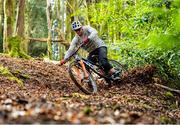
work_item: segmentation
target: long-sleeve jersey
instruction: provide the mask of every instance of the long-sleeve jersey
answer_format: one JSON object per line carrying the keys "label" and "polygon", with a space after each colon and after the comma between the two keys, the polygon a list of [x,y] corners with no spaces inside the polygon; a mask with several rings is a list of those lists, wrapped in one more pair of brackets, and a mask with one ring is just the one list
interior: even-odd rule
{"label": "long-sleeve jersey", "polygon": [[85,37],[88,37],[89,40],[87,44],[86,44],[81,47],[89,53],[98,48],[104,46],[106,46],[103,40],[98,37],[98,32],[93,28],[89,26],[83,26],[82,28],[83,32],[82,30],[83,33],[82,36],[80,36],[76,34],[77,35],[73,38],[69,48],[66,53],[64,59],[65,60],[67,60],[76,49],[83,41],[84,36]]}

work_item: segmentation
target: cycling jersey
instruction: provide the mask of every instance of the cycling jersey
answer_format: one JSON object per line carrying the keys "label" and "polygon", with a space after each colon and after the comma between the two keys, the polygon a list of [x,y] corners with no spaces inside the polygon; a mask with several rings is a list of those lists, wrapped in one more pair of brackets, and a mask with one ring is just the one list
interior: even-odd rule
{"label": "cycling jersey", "polygon": [[82,36],[80,36],[76,34],[76,35],[73,39],[71,43],[69,48],[66,53],[64,59],[65,60],[71,56],[71,54],[76,50],[76,46],[77,47],[81,44],[83,43],[83,39],[84,37],[88,37],[89,40],[88,43],[82,46],[83,49],[90,53],[96,49],[101,47],[103,46],[107,47],[106,46],[103,40],[98,37],[98,32],[96,31],[97,30],[89,26],[82,26],[82,32],[83,32]]}

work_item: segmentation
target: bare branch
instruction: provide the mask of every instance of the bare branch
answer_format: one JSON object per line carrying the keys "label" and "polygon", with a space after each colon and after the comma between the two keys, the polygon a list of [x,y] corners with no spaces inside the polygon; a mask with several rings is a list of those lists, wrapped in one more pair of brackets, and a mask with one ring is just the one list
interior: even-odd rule
{"label": "bare branch", "polygon": [[163,88],[170,91],[175,92],[179,94],[180,94],[180,90],[173,89],[163,85],[155,83],[156,86]]}

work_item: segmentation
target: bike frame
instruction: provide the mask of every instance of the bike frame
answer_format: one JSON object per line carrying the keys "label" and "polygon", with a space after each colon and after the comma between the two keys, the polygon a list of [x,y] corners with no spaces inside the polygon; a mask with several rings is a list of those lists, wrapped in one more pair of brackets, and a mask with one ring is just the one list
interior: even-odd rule
{"label": "bike frame", "polygon": [[[101,74],[100,72],[95,69],[98,68],[103,70],[99,65],[88,60],[89,59],[82,58],[84,64],[89,67],[92,71],[102,78],[110,80],[112,80],[112,79],[106,76]],[[86,68],[86,70],[87,70],[87,69]]]}

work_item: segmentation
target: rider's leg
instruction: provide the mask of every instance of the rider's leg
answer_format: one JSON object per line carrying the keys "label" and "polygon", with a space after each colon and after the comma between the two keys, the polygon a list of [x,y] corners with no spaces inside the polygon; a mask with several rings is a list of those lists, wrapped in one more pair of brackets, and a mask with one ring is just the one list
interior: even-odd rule
{"label": "rider's leg", "polygon": [[[96,57],[95,59],[95,56],[98,55],[98,50],[96,49],[90,53],[89,54],[87,58],[88,60],[94,63],[96,63],[98,61]],[[89,67],[87,67],[86,68],[89,72]]]}
{"label": "rider's leg", "polygon": [[98,49],[98,55],[99,63],[103,68],[106,75],[108,75],[110,70],[113,68],[109,62],[107,56],[107,48],[105,47],[101,47],[99,48]]}
{"label": "rider's leg", "polygon": [[88,78],[89,76],[89,75],[82,60],[80,60],[80,64],[84,73],[84,78]]}
{"label": "rider's leg", "polygon": [[105,47],[101,47],[97,49],[99,49],[99,64],[103,67],[106,74],[112,76],[114,80],[115,80],[119,79],[119,75],[118,71],[117,71],[112,67],[107,58],[107,48]]}
{"label": "rider's leg", "polygon": [[80,69],[76,67],[73,68],[75,69],[73,69],[76,74],[78,77],[79,81],[81,81],[82,77],[80,71]]}

